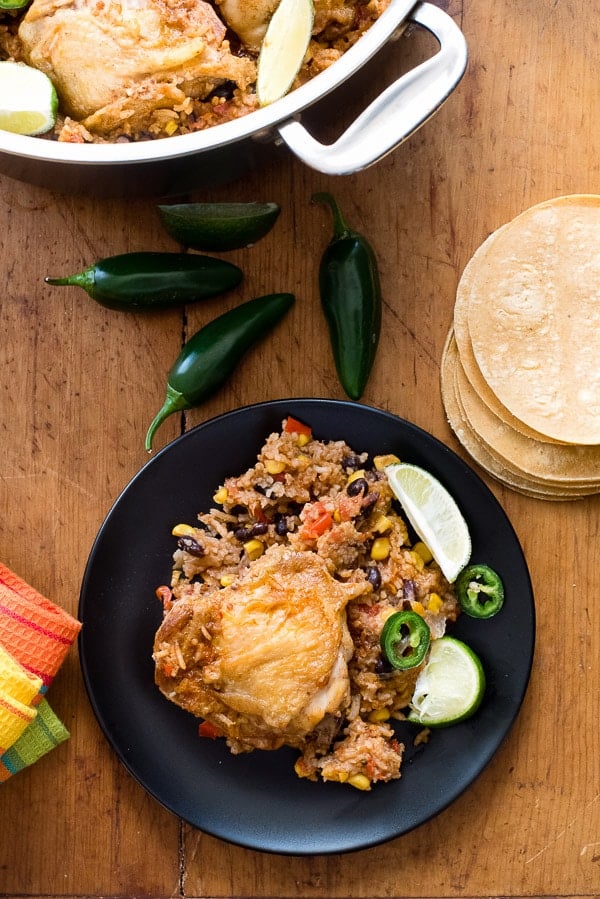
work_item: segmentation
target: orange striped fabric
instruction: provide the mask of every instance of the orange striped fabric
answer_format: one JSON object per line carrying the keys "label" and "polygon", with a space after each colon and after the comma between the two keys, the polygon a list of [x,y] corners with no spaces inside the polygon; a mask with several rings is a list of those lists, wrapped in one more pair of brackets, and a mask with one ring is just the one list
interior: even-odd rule
{"label": "orange striped fabric", "polygon": [[81,623],[64,610],[47,599],[0,562],[0,642],[30,675],[41,679],[42,685],[38,702],[47,690],[81,628]]}

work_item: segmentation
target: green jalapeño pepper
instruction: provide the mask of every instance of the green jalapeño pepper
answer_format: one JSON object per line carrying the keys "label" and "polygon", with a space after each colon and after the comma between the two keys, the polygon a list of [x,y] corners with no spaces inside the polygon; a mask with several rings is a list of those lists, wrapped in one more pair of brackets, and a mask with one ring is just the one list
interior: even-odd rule
{"label": "green jalape\u00f1o pepper", "polygon": [[386,659],[392,667],[401,670],[405,670],[421,665],[429,648],[431,636],[429,627],[423,618],[415,612],[408,610],[402,610],[394,613],[386,620],[381,633],[380,640],[381,648]]}
{"label": "green jalape\u00f1o pepper", "polygon": [[46,283],[53,285],[72,285],[81,287],[97,302],[112,309],[127,310],[155,310],[197,301],[223,293],[239,284],[242,279],[242,271],[230,262],[208,256],[183,253],[153,252],[135,252],[113,256],[101,260],[77,274],[67,277],[45,279]]}
{"label": "green jalape\u00f1o pepper", "polygon": [[457,596],[461,609],[472,618],[485,619],[490,618],[499,612],[504,602],[504,588],[501,578],[493,569],[483,564],[474,564],[465,568],[459,575],[456,581],[456,588]]}
{"label": "green jalape\u00f1o pepper", "polygon": [[164,404],[151,423],[146,436],[145,449],[151,451],[153,437],[160,424],[171,414],[199,405],[218,389],[232,373],[244,352],[278,322],[294,303],[294,296],[288,292],[260,297],[233,308],[210,322],[193,335],[180,352],[169,373]]}
{"label": "green jalape\u00f1o pepper", "polygon": [[354,400],[360,400],[366,386],[374,361],[381,331],[382,302],[378,268],[374,252],[365,238],[347,225],[334,198],[329,193],[316,193],[312,201],[328,203],[333,213],[334,221],[334,234],[322,257],[319,270],[319,284],[322,308],[329,328],[334,360],[340,383],[349,397]]}

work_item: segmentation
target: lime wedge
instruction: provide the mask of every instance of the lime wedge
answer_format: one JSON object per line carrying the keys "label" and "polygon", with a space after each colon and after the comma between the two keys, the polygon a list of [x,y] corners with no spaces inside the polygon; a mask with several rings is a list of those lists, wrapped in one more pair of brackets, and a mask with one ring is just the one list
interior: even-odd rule
{"label": "lime wedge", "polygon": [[311,37],[314,14],[313,0],[281,0],[270,21],[259,54],[256,91],[260,105],[265,106],[281,98],[291,87],[304,59]]}
{"label": "lime wedge", "polygon": [[256,242],[268,233],[273,226],[280,212],[280,206],[273,202],[227,202],[223,203],[186,203],[158,206],[159,215],[163,225],[170,236],[185,246],[202,251],[221,252],[246,247]]}
{"label": "lime wedge", "polygon": [[410,706],[411,710],[407,718],[412,722],[429,727],[443,727],[466,719],[475,713],[481,702],[485,691],[486,683],[485,675],[480,659],[473,650],[460,640],[449,636],[445,636],[432,642],[428,659],[418,676]]}
{"label": "lime wedge", "polygon": [[11,61],[0,61],[0,129],[23,135],[37,135],[49,131],[55,124],[58,105],[58,98],[53,84],[46,74],[25,64]]}
{"label": "lime wedge", "polygon": [[440,482],[431,474],[418,466],[407,463],[395,463],[384,468],[392,491],[400,502],[409,521],[420,538],[427,546],[448,581],[452,583],[469,560],[472,546],[468,526],[454,499]]}

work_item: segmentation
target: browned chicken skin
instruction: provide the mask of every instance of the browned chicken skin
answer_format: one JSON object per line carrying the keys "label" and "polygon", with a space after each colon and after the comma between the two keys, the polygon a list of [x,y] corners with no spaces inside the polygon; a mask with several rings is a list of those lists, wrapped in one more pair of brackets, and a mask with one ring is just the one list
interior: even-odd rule
{"label": "browned chicken skin", "polygon": [[176,601],[156,634],[154,649],[157,685],[170,700],[212,723],[227,739],[232,750],[238,752],[255,748],[274,749],[282,745],[302,746],[304,738],[326,717],[342,710],[350,697],[347,664],[354,648],[347,629],[345,609],[347,602],[370,590],[368,583],[343,584],[332,577],[324,560],[316,554],[273,545],[234,585]]}
{"label": "browned chicken skin", "polygon": [[254,78],[255,66],[251,60],[233,56],[225,39],[226,28],[211,4],[198,0],[34,0],[18,29],[25,58],[28,63],[46,72],[56,85],[64,110],[87,127],[106,133],[121,128],[126,120],[135,127],[143,127],[153,109],[175,105],[187,96],[205,96],[216,86],[229,79],[244,86]]}

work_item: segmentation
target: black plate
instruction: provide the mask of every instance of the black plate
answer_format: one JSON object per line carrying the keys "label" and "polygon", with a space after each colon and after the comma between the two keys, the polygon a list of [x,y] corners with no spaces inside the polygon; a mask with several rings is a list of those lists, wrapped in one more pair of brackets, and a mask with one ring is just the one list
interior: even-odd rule
{"label": "black plate", "polygon": [[[128,771],[156,799],[177,816],[208,833],[244,847],[292,855],[337,853],[369,847],[406,833],[443,810],[465,790],[490,761],[515,720],[527,688],[534,650],[535,612],[528,569],[516,534],[495,497],[463,460],[426,432],[388,413],[354,403],[311,399],[268,402],[235,411],[200,425],[169,444],[139,471],[112,507],[94,543],[83,580],[79,611],[83,626],[80,636],[80,656],[86,688],[101,728]],[[346,440],[354,449],[375,454],[394,453],[433,472],[455,496],[469,524],[473,541],[473,560],[485,561],[501,573],[507,590],[504,610],[493,619],[477,622],[462,616],[451,632],[469,643],[482,659],[489,682],[484,702],[472,720],[435,732],[428,744],[413,748],[410,730],[400,732],[407,746],[402,779],[362,792],[333,783],[314,783],[296,778],[293,768],[296,752],[285,750],[231,756],[223,742],[198,738],[195,718],[167,701],[154,685],[151,654],[154,634],[161,620],[161,607],[153,592],[158,585],[169,582],[173,544],[171,529],[176,523],[194,521],[198,512],[209,508],[214,491],[227,475],[240,473],[251,465],[264,440],[290,414],[310,424],[317,438]]]}

